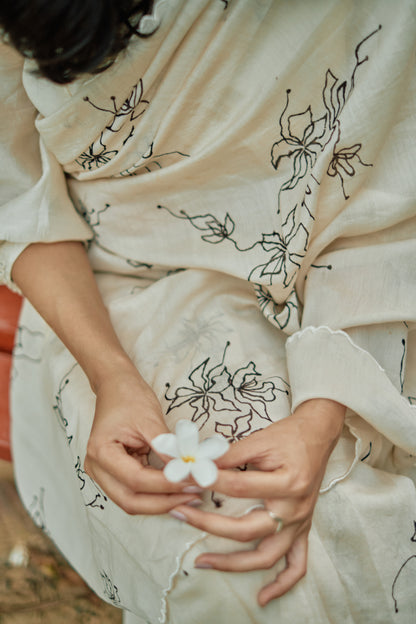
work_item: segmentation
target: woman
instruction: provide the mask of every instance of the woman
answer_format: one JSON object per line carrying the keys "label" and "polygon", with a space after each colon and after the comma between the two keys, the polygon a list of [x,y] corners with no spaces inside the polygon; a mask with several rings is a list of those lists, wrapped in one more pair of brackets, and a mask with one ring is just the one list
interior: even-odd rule
{"label": "woman", "polygon": [[[415,450],[416,446],[415,267],[416,192],[412,173],[415,87],[414,60],[415,5],[409,0],[397,11],[389,1],[343,2],[333,0],[278,2],[271,0],[158,0],[154,3],[59,2],[49,5],[27,0],[1,12],[10,43],[2,48],[3,189],[1,250],[4,281],[27,297],[16,343],[12,390],[13,440],[17,483],[27,509],[99,595],[124,609],[125,622],[313,622],[411,622],[414,606]],[[172,485],[162,474],[163,459],[150,450],[155,436],[173,429],[179,419],[194,420],[204,438],[218,432],[231,442],[213,487],[202,490],[190,479]]]}

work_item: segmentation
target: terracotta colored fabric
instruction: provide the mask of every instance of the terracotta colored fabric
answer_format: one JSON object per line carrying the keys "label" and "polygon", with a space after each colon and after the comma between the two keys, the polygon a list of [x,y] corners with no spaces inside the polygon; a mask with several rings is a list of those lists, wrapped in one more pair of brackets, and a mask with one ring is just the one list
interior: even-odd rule
{"label": "terracotta colored fabric", "polygon": [[18,321],[20,310],[22,303],[22,299],[18,294],[11,292],[6,286],[0,286],[0,351],[12,352]]}
{"label": "terracotta colored fabric", "polygon": [[10,436],[10,425],[9,402],[9,384],[12,359],[10,353],[0,352],[0,459],[10,461],[11,459]]}

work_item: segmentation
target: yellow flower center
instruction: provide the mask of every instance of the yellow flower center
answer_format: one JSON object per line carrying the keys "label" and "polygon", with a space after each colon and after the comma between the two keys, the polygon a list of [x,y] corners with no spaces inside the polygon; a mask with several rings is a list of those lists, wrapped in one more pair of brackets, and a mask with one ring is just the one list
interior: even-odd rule
{"label": "yellow flower center", "polygon": [[195,462],[195,457],[191,456],[182,456],[181,458],[185,463],[194,462]]}

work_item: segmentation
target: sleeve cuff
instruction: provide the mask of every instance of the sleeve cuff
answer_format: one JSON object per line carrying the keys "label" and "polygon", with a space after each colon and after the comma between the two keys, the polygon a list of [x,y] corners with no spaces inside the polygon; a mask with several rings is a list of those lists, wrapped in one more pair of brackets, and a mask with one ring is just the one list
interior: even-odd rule
{"label": "sleeve cuff", "polygon": [[337,452],[342,454],[343,449],[337,449],[324,484],[324,491],[349,474],[356,462],[360,460],[372,435],[380,438],[380,434],[399,449],[395,459],[399,463],[415,466],[416,444],[416,407],[403,397],[387,373],[370,353],[356,344],[346,332],[340,330],[334,331],[326,327],[308,327],[292,335],[286,343],[288,369],[292,395],[292,406],[293,410],[306,400],[317,398],[331,399],[347,406],[346,423],[356,440],[355,453],[349,465],[345,458],[340,457],[341,465],[337,459]]}
{"label": "sleeve cuff", "polygon": [[0,242],[0,282],[7,286],[11,290],[21,295],[22,295],[21,291],[13,281],[11,276],[11,272],[14,262],[29,244],[30,243],[13,243],[2,241],[4,242]]}

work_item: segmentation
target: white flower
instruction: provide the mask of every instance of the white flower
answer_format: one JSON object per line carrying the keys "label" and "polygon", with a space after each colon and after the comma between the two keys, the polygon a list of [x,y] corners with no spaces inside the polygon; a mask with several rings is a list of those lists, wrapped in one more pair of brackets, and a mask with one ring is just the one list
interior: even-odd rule
{"label": "white flower", "polygon": [[176,433],[161,434],[152,440],[152,446],[156,452],[175,458],[166,464],[163,473],[168,480],[175,483],[184,479],[190,474],[201,487],[207,487],[216,481],[218,469],[213,460],[218,458],[228,450],[228,442],[222,436],[216,435],[206,439],[199,443],[198,436],[198,427],[193,421],[181,420],[176,423]]}

